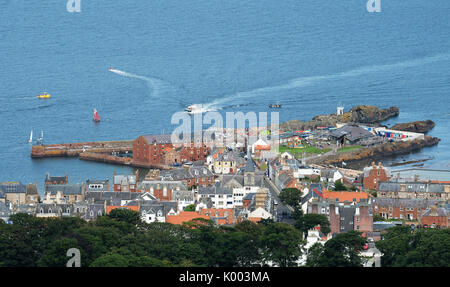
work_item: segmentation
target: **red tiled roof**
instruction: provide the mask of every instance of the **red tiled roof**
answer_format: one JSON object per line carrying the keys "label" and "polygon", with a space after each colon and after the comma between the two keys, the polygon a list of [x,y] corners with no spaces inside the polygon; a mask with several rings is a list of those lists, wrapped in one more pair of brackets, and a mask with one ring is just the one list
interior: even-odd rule
{"label": "red tiled roof", "polygon": [[350,201],[350,202],[354,200],[355,198],[358,203],[361,199],[368,199],[369,193],[367,192],[356,192],[336,191],[328,191],[324,188],[323,197],[323,198],[328,199],[337,199],[340,201],[338,202]]}
{"label": "red tiled roof", "polygon": [[199,214],[199,213],[192,211],[182,211],[184,212],[180,212],[180,214],[176,215],[168,215],[166,221],[168,223],[181,225],[184,222],[188,222],[192,220],[197,218],[201,218],[209,220],[211,218],[208,216]]}

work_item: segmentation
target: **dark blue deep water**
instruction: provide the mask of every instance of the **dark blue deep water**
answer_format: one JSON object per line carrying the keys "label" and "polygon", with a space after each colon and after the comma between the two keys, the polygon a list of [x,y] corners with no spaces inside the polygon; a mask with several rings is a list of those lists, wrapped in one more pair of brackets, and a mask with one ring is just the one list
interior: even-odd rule
{"label": "dark blue deep water", "polygon": [[[400,106],[400,116],[387,123],[432,119],[437,125],[430,134],[443,139],[438,146],[410,156],[406,159],[434,158],[424,164],[429,168],[450,169],[450,9],[450,0],[410,0],[406,1],[382,0],[382,13],[367,13],[365,0],[332,1],[294,0],[223,1],[213,0],[176,1],[172,0],[82,0],[82,13],[67,13],[65,0],[27,1],[1,0],[0,9],[0,181],[13,180],[42,183],[46,172],[57,175],[68,173],[71,183],[87,179],[111,178],[113,171],[130,172],[129,168],[69,159],[30,160],[31,145],[25,143],[32,128],[35,135],[44,130],[45,143],[125,139],[133,139],[142,134],[167,132],[175,127],[169,122],[173,113],[181,110],[188,104],[202,104],[219,111],[268,111],[268,104],[279,102],[283,105],[280,116],[281,121],[293,119],[310,120],[313,115],[334,112],[339,101],[347,108],[360,104],[377,105],[381,107]],[[91,121],[93,108],[99,111],[103,121],[96,125]],[[46,91],[52,95],[51,100],[38,100],[35,96]],[[123,71],[122,75],[107,71],[111,67]]]}

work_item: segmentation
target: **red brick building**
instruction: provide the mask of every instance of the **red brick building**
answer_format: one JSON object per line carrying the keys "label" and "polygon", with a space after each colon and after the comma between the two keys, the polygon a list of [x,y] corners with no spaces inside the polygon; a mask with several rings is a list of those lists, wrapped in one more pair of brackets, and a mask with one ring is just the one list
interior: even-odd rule
{"label": "red brick building", "polygon": [[382,217],[386,219],[412,220],[416,220],[420,217],[418,216],[437,202],[436,200],[418,199],[412,199],[390,198],[375,198],[373,206],[374,214]]}
{"label": "red brick building", "polygon": [[50,176],[49,172],[48,174],[47,172],[45,179],[45,185],[54,185],[58,184],[60,185],[64,184],[68,184],[68,176],[67,172],[65,176]]}
{"label": "red brick building", "polygon": [[430,208],[426,209],[419,217],[419,223],[423,226],[427,225],[429,227],[444,228],[448,228],[449,219],[449,215],[450,215],[446,209],[437,207],[437,203]]}
{"label": "red brick building", "polygon": [[364,168],[364,172],[363,185],[364,189],[368,189],[377,190],[379,182],[385,181],[389,180],[391,176],[390,171],[390,169],[383,167],[381,163],[380,162],[378,166],[376,166],[374,162],[373,162],[371,167],[368,167]]}
{"label": "red brick building", "polygon": [[181,181],[185,183],[188,188],[194,186],[201,187],[207,187],[215,184],[215,178],[213,173],[205,166],[192,166],[188,169],[182,168],[170,170],[161,171],[160,176],[163,179],[167,181]]}
{"label": "red brick building", "polygon": [[139,174],[138,169],[134,175],[117,175],[115,171],[113,177],[113,188],[114,192],[136,192],[137,190],[137,181]]}
{"label": "red brick building", "polygon": [[141,182],[138,186],[138,192],[147,192],[149,193],[161,201],[169,201],[173,200],[173,191],[186,191],[187,187],[180,181],[166,181],[154,180],[152,181],[145,181]]}
{"label": "red brick building", "polygon": [[188,144],[181,144],[173,145],[171,139],[171,135],[145,135],[137,138],[133,143],[133,163],[136,165],[146,167],[157,167],[163,165],[171,165],[177,163],[187,162],[192,161],[205,160],[210,150],[205,144],[196,144],[192,143]]}
{"label": "red brick building", "polygon": [[353,230],[361,232],[364,234],[369,232],[373,232],[373,218],[370,204],[365,200],[361,200],[359,203],[347,201],[343,203],[335,202],[331,200],[313,200],[308,208],[308,213],[317,214],[323,214],[328,217],[330,224],[331,234],[336,234]]}

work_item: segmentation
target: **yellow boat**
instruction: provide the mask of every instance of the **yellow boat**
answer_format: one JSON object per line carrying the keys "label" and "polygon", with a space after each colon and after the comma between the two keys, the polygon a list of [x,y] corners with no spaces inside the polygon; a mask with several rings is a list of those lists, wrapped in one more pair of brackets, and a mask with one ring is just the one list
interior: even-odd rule
{"label": "yellow boat", "polygon": [[37,97],[40,99],[46,99],[51,97],[51,95],[47,93],[43,93],[45,94],[41,94]]}

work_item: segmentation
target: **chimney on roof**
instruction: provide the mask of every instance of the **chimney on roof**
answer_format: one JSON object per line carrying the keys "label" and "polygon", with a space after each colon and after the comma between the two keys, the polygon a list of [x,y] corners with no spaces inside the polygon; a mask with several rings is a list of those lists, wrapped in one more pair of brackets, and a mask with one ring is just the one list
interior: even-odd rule
{"label": "chimney on roof", "polygon": [[433,206],[431,208],[430,216],[438,216],[437,209],[438,202],[435,202]]}

